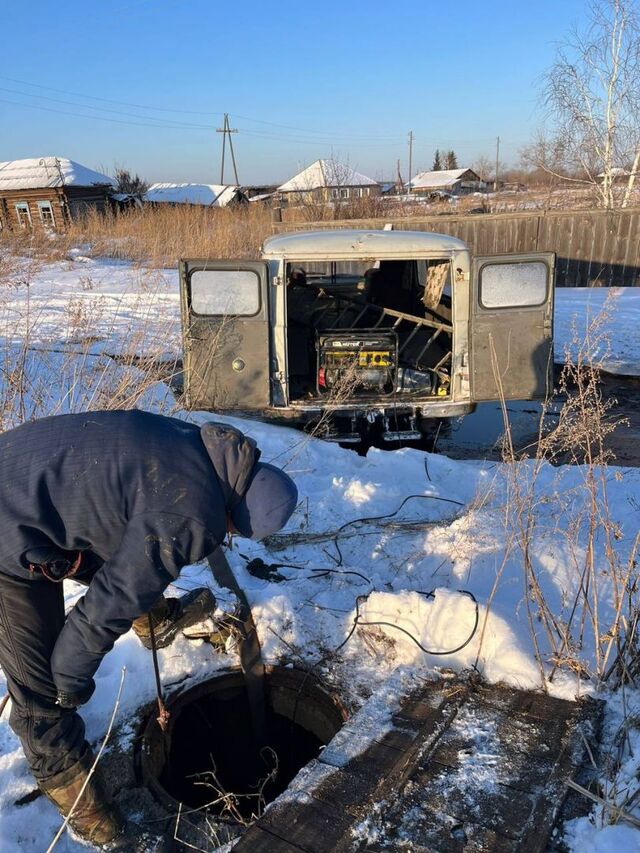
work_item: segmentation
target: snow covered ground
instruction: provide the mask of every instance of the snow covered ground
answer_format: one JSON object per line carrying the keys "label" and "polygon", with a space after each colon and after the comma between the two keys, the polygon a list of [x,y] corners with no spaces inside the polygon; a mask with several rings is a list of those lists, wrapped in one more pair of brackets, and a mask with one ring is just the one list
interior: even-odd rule
{"label": "snow covered ground", "polygon": [[[425,672],[443,666],[458,670],[475,665],[487,679],[533,689],[552,673],[549,642],[537,613],[528,614],[523,553],[517,538],[518,514],[513,495],[523,493],[533,519],[528,555],[541,592],[557,620],[568,620],[588,551],[587,499],[584,469],[522,462],[516,471],[497,462],[457,461],[415,450],[370,450],[366,457],[284,428],[226,418],[257,439],[266,460],[285,468],[299,485],[300,502],[283,538],[266,545],[236,539],[228,558],[251,603],[266,660],[324,661],[352,709],[402,668]],[[56,398],[64,399],[57,412],[102,401],[100,387],[108,371],[107,390],[137,372],[105,358],[104,353],[174,355],[180,351],[177,273],[96,260],[77,254],[71,260],[39,267],[20,260],[11,286],[3,287],[0,304],[0,351],[13,359],[28,339],[26,411],[40,414]],[[0,724],[0,850],[34,853],[44,850],[61,822],[52,806],[42,798],[18,808],[13,803],[34,788],[20,746],[8,727],[6,712]],[[90,740],[97,741],[105,732],[124,665],[127,670],[119,721],[134,721],[136,709],[155,695],[151,658],[131,633],[121,638],[98,670],[96,694],[82,710]],[[640,469],[610,467],[605,478],[611,517],[618,531],[612,545],[622,566],[628,560],[640,522]],[[640,375],[640,291],[617,292],[610,311],[611,351],[606,355],[608,369]],[[201,642],[181,638],[160,654],[163,679],[168,685],[187,676],[195,680],[238,661],[233,650],[222,656]],[[583,819],[570,828],[574,851],[640,850],[640,833],[622,825],[600,828]],[[556,353],[570,340],[573,314],[579,331],[607,294],[603,291],[562,290],[557,296]],[[600,617],[604,626],[613,619],[614,599],[604,537],[595,542]],[[547,686],[554,695],[571,697],[591,689],[576,667],[558,669]],[[147,389],[138,406],[166,412],[176,408],[169,388],[158,382]],[[587,628],[574,658],[587,670],[595,666],[597,641]],[[207,566],[187,567],[173,593],[212,581]],[[334,652],[351,631],[359,595],[362,621],[387,621],[408,633],[390,627],[360,628],[339,653]],[[248,572],[247,562],[258,557],[275,567],[270,581]],[[469,592],[478,600],[479,626],[469,643],[452,655],[430,655],[417,646],[440,652],[463,645],[473,632],[476,609]],[[627,759],[625,781],[633,790],[638,759]],[[233,607],[230,592],[215,588],[221,610]],[[66,600],[71,607],[83,588],[70,583]],[[611,702],[610,729],[620,720],[618,699]],[[212,418],[209,413],[176,413],[199,422]],[[632,712],[640,713],[640,696],[628,694]],[[534,637],[543,658],[542,672],[534,650]],[[65,841],[70,852],[88,848]],[[97,377],[96,386],[87,388],[87,376]]]}
{"label": "snow covered ground", "polygon": [[554,342],[556,362],[564,363],[567,352],[575,356],[578,342],[584,340],[584,332],[599,314],[603,318],[599,333],[590,350],[593,361],[601,365],[602,369],[614,374],[640,376],[640,288],[558,288],[556,292]]}
{"label": "snow covered ground", "polygon": [[[171,358],[179,355],[181,350],[178,274],[176,269],[149,269],[126,262],[91,258],[74,249],[67,261],[47,264],[15,259],[15,270],[10,271],[9,286],[0,289],[0,335],[5,339],[50,345],[63,342],[68,345],[86,344],[89,329],[94,342],[88,349],[93,353],[133,353]],[[566,352],[575,353],[575,340],[581,340],[589,323],[606,306],[607,315],[601,328],[609,344],[606,350],[600,340],[592,355],[609,372],[630,375],[640,375],[640,288],[560,288],[556,292],[554,344],[556,361],[564,362]]]}

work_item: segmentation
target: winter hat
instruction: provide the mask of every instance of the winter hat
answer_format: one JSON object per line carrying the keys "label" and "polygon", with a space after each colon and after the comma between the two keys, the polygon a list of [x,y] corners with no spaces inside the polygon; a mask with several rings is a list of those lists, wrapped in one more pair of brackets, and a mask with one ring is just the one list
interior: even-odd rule
{"label": "winter hat", "polygon": [[297,501],[297,489],[292,479],[280,469],[267,463],[258,462],[254,465],[248,486],[241,500],[231,511],[231,519],[235,528],[241,536],[258,540],[274,533],[284,527],[294,511]]}

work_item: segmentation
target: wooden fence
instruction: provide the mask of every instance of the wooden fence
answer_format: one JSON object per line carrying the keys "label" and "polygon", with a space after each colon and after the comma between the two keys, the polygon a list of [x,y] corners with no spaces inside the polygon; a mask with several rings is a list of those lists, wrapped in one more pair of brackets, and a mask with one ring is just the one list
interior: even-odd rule
{"label": "wooden fence", "polygon": [[275,231],[314,230],[336,228],[381,228],[385,222],[392,222],[395,230],[433,231],[458,237],[468,244],[475,255],[552,251],[556,253],[556,286],[640,286],[640,209],[610,212],[599,210],[577,211],[532,211],[508,213],[356,220],[338,220],[313,223],[277,223]]}

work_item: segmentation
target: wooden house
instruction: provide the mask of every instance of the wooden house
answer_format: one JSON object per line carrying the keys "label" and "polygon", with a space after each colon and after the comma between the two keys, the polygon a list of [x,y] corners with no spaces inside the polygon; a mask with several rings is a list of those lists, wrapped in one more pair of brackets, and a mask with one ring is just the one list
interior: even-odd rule
{"label": "wooden house", "polygon": [[380,195],[380,186],[375,180],[331,159],[319,159],[277,188],[277,193],[281,201],[288,205],[317,203],[329,203],[338,204]]}
{"label": "wooden house", "polygon": [[105,210],[109,203],[109,196],[116,182],[107,175],[92,170],[66,158],[44,157],[0,162],[0,232],[4,229],[55,230],[62,231],[71,219],[77,218],[90,209]]}
{"label": "wooden house", "polygon": [[436,195],[448,193],[458,195],[486,190],[486,184],[472,169],[463,168],[451,170],[438,170],[418,173],[408,184],[409,191],[412,195],[425,196]]}

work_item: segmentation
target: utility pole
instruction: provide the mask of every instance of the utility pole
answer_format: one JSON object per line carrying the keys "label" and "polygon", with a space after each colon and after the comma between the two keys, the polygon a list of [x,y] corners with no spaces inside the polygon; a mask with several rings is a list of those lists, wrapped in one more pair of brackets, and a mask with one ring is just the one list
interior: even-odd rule
{"label": "utility pole", "polygon": [[409,183],[408,188],[409,195],[411,191],[412,171],[412,154],[413,142],[414,136],[412,131],[409,131],[408,137],[409,143],[409,175],[408,179]]}
{"label": "utility pole", "polygon": [[224,113],[224,117],[223,128],[217,128],[215,132],[223,134],[223,138],[221,162],[220,184],[224,185],[225,154],[227,134],[229,139],[229,144],[233,167],[236,185],[239,185],[236,163],[231,134],[238,133],[238,129],[231,129],[230,127],[228,114]]}
{"label": "utility pole", "polygon": [[494,192],[497,192],[498,186],[499,159],[500,138],[498,135],[496,142],[496,162],[495,171],[494,188]]}

